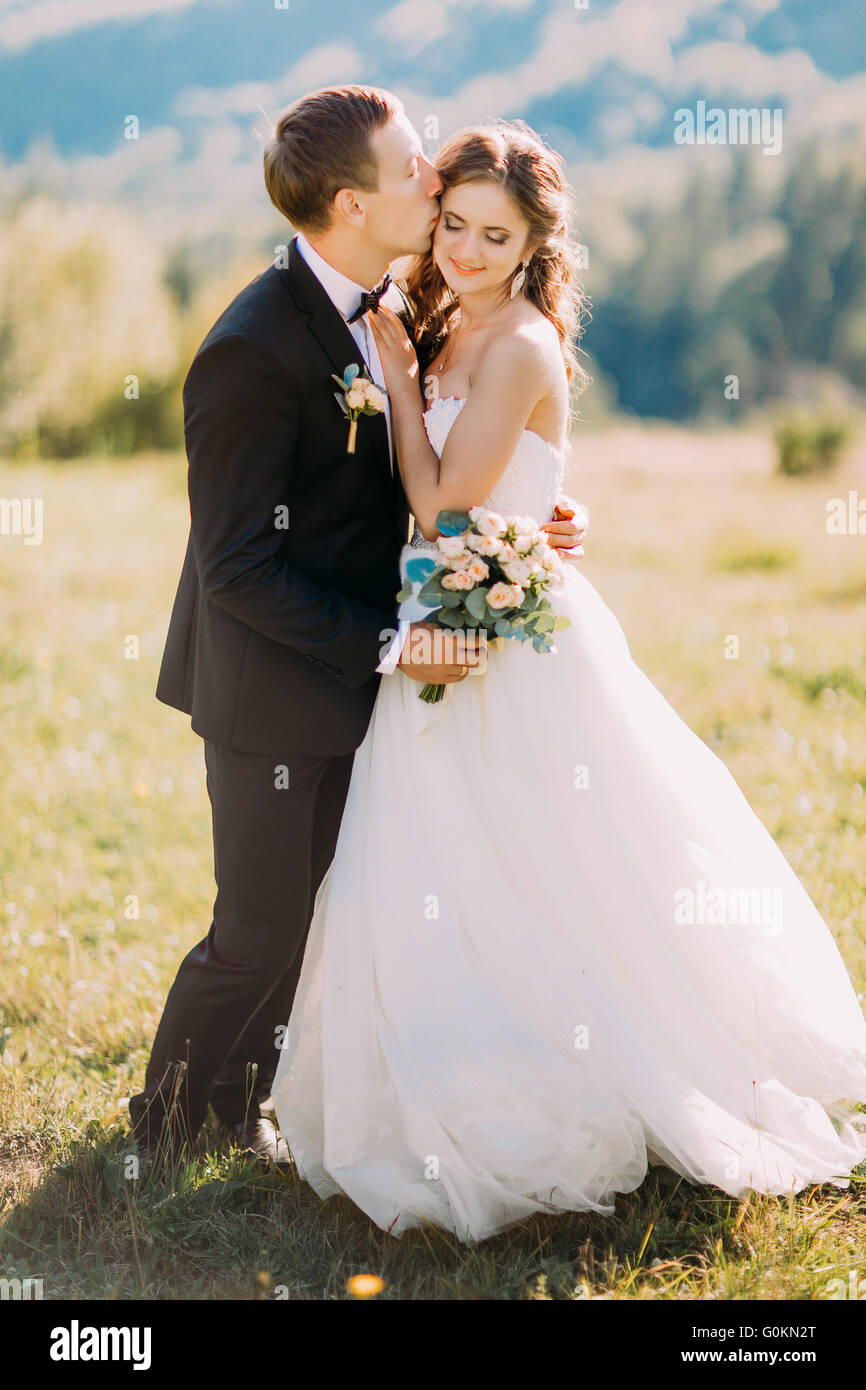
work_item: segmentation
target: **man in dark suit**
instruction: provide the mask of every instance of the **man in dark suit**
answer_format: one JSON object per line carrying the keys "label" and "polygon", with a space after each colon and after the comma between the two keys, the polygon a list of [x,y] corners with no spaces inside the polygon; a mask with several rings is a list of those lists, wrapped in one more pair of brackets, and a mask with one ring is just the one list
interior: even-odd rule
{"label": "man in dark suit", "polygon": [[289,1162],[284,1142],[260,1109],[277,1064],[276,1031],[288,1021],[317,889],[333,856],[355,749],[364,738],[381,675],[444,683],[462,679],[478,657],[464,648],[423,662],[396,622],[399,553],[409,534],[409,511],[394,463],[388,409],[359,419],[354,453],[332,379],[354,362],[375,382],[383,382],[378,354],[363,315],[376,309],[390,261],[429,249],[442,185],[396,98],[378,89],[351,87],[316,92],[283,111],[264,155],[270,199],[301,233],[289,246],[285,264],[265,270],[227,307],[199,348],[183,387],[191,530],[157,687],[158,698],[191,716],[192,727],[203,739],[212,815],[217,893],[209,933],[184,958],[166,1001],[142,1091],[129,1101],[133,1134],[143,1149],[195,1139],[210,1100],[241,1146],[281,1165]]}

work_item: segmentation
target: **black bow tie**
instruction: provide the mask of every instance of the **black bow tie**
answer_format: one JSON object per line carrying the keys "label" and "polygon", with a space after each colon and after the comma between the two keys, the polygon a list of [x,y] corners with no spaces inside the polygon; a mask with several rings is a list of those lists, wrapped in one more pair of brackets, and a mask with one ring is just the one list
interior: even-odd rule
{"label": "black bow tie", "polygon": [[391,284],[391,276],[387,273],[380,285],[371,291],[364,291],[359,306],[347,320],[347,324],[352,324],[361,318],[369,310],[376,314],[381,299]]}

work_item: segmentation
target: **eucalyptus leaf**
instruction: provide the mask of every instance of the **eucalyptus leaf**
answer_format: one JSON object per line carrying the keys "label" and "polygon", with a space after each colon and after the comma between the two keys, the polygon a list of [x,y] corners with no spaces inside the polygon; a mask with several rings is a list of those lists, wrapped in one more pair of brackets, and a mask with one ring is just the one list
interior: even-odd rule
{"label": "eucalyptus leaf", "polygon": [[424,586],[417,592],[417,598],[419,602],[427,606],[443,606],[445,602],[446,593],[435,585],[429,584]]}
{"label": "eucalyptus leaf", "polygon": [[452,536],[459,535],[469,528],[470,520],[468,513],[445,509],[439,512],[436,521],[436,525],[441,534],[445,536]]}
{"label": "eucalyptus leaf", "polygon": [[437,567],[435,560],[420,555],[419,557],[408,560],[405,567],[407,577],[414,582],[424,582],[432,576]]}
{"label": "eucalyptus leaf", "polygon": [[360,372],[360,366],[354,362],[345,369],[343,380],[344,385],[348,389]]}
{"label": "eucalyptus leaf", "polygon": [[475,588],[468,593],[465,600],[465,607],[468,613],[472,615],[477,621],[481,621],[484,617],[487,609],[486,596],[486,591],[482,588]]}

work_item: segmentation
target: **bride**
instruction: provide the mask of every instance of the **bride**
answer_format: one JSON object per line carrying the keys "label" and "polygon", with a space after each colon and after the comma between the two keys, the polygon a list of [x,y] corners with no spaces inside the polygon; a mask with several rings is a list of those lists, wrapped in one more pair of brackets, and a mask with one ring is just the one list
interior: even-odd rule
{"label": "bride", "polygon": [[[633,661],[617,619],[582,574],[571,565],[553,607],[571,621],[549,655],[512,640],[491,651],[485,673],[450,687],[441,704],[424,704],[413,681],[385,679],[355,766],[334,862],[320,890],[273,1092],[276,1114],[299,1171],[321,1197],[344,1192],[381,1227],[396,1235],[429,1221],[472,1243],[536,1212],[613,1211],[615,1195],[638,1188],[652,1162],[736,1196],[752,1189],[777,1195],[828,1181],[841,1187],[866,1154],[866,1119],[851,1102],[866,1102],[866,1025],[833,938],[801,884],[720,760],[693,734]],[[384,308],[371,320],[388,385],[401,475],[416,522],[413,546],[431,547],[440,509],[476,505],[538,518],[550,515],[562,480],[578,294],[570,273],[564,182],[557,157],[522,124],[497,123],[453,136],[436,163],[445,188],[434,244],[409,277],[426,380],[401,323]]]}

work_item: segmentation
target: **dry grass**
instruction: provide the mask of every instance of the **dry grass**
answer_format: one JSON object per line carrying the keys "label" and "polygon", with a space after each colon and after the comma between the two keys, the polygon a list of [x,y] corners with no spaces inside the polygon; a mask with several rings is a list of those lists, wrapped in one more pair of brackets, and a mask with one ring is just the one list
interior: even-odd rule
{"label": "dry grass", "polygon": [[[156,1179],[124,1181],[125,1098],[140,1082],[164,995],[181,954],[204,932],[212,899],[210,831],[201,746],[185,719],[155,702],[153,689],[188,526],[182,459],[155,457],[124,463],[3,466],[1,495],[45,497],[45,541],[40,547],[0,535],[0,722],[7,769],[0,827],[0,1274],[43,1278],[46,1297],[198,1299],[341,1298],[349,1275],[372,1269],[386,1280],[385,1298],[801,1299],[826,1297],[827,1282],[862,1263],[864,1186],[741,1202],[658,1175],[619,1202],[615,1218],[577,1215],[531,1221],[471,1250],[434,1231],[387,1238],[343,1199],[323,1205],[300,1182],[259,1175],[205,1135],[197,1159]],[[725,760],[829,922],[859,991],[866,989],[866,919],[862,867],[866,777],[866,563],[862,537],[826,535],[826,499],[866,485],[863,454],[851,453],[839,473],[813,481],[771,477],[771,445],[763,436],[627,427],[580,439],[571,488],[592,513],[585,572],[621,619],[636,658],[688,722]],[[130,635],[140,642],[138,660],[123,654]]]}

